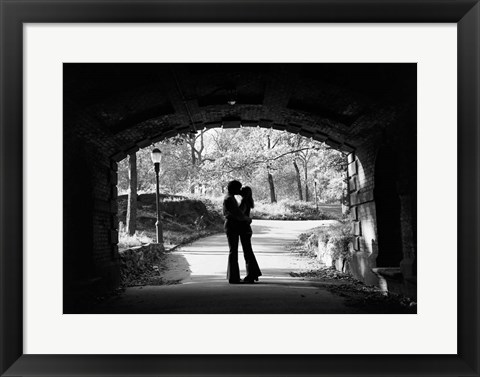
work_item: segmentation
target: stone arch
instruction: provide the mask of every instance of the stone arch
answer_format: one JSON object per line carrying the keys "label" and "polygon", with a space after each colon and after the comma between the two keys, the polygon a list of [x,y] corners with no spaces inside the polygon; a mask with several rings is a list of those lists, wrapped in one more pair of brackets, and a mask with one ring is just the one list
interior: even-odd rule
{"label": "stone arch", "polygon": [[[220,120],[207,123],[205,129],[223,128],[258,127],[290,132],[322,142],[344,154],[347,165],[349,196],[349,207],[351,211],[351,217],[353,224],[352,232],[355,236],[352,248],[354,255],[354,262],[351,267],[355,276],[369,284],[376,284],[378,280],[370,269],[376,267],[375,260],[377,255],[375,242],[377,238],[376,221],[373,199],[373,161],[371,152],[365,153],[363,148],[357,150],[352,146],[340,143],[323,133],[313,133],[303,130],[294,124],[285,125],[279,124],[273,124],[264,120],[257,121],[236,119]],[[129,148],[126,152],[121,151],[113,154],[110,158],[112,168],[110,174],[115,177],[111,182],[117,182],[116,176],[118,167],[117,163],[131,153],[147,147],[155,143],[174,136],[189,130],[188,126],[179,128],[150,138],[145,138],[136,142],[134,147]],[[112,197],[111,208],[117,208],[116,197]],[[118,228],[111,230],[115,235],[112,239],[118,239]]]}

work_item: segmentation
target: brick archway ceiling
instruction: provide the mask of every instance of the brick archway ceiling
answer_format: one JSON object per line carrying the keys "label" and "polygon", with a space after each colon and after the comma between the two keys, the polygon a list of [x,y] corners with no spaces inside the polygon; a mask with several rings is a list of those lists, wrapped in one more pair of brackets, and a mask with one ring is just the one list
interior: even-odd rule
{"label": "brick archway ceiling", "polygon": [[[121,156],[159,140],[195,129],[218,127],[260,126],[286,130],[319,140],[346,152],[353,150],[372,134],[397,118],[416,103],[416,64],[186,64],[96,64],[64,64],[64,97],[65,111],[87,113],[95,122],[93,134],[108,140],[103,141],[104,146],[108,141],[113,152]],[[232,106],[226,102],[233,100],[237,102]],[[65,127],[76,127],[73,122]]]}

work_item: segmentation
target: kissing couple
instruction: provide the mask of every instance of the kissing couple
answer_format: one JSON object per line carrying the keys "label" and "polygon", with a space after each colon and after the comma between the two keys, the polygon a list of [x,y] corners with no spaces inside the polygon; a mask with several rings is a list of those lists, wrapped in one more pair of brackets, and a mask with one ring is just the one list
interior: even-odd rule
{"label": "kissing couple", "polygon": [[[251,188],[247,186],[242,188],[242,184],[236,180],[228,182],[227,189],[227,193],[223,202],[223,214],[225,218],[224,227],[228,242],[229,250],[227,273],[227,278],[230,284],[248,283],[253,284],[262,275],[254,254],[251,243],[252,233],[250,212],[254,205]],[[238,260],[238,250],[239,238],[241,242],[246,264],[246,270],[247,274],[243,280],[240,279],[240,274]],[[242,199],[239,206],[234,195],[241,195]]]}

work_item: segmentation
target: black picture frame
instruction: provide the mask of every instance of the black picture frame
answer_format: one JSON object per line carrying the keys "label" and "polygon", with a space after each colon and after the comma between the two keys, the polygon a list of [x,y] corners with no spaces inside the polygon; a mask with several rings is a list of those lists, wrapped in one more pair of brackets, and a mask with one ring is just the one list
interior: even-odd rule
{"label": "black picture frame", "polygon": [[[313,376],[410,375],[479,376],[479,223],[479,133],[480,9],[479,0],[421,0],[417,1],[389,0],[292,0],[288,1],[276,0],[194,0],[172,1],[167,0],[139,1],[40,0],[32,1],[0,0],[1,30],[0,174],[0,270],[0,331],[1,337],[0,372],[2,376],[113,376],[117,375],[130,376]],[[458,355],[37,355],[23,355],[23,129],[22,125],[23,109],[23,23],[57,23],[199,22],[395,22],[456,23],[458,28],[458,282]],[[373,331],[372,336],[381,336]]]}

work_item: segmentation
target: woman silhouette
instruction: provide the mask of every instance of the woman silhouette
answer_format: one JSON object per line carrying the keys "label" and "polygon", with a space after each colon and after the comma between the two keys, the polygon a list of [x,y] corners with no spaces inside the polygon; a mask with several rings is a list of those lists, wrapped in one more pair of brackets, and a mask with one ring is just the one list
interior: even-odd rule
{"label": "woman silhouette", "polygon": [[[251,238],[253,233],[249,222],[242,222],[240,230],[240,239],[246,264],[246,270],[247,274],[243,281],[246,283],[254,283],[254,281],[258,281],[258,277],[262,275],[253,251],[251,243]],[[254,205],[251,187],[246,186],[241,189],[240,194],[242,198],[239,208],[243,213],[246,216],[250,217],[250,212]]]}

